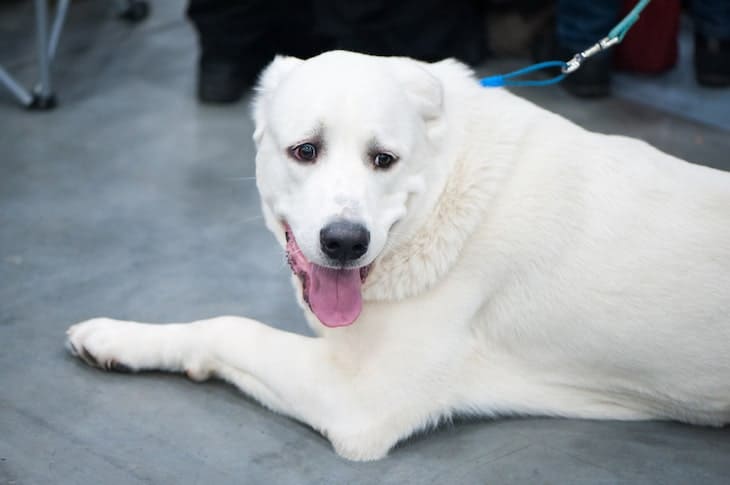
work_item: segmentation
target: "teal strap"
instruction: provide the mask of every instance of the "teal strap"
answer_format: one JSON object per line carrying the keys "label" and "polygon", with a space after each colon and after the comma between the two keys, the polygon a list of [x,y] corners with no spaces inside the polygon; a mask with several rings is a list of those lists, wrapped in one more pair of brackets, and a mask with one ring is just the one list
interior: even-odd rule
{"label": "teal strap", "polygon": [[639,18],[640,14],[651,0],[640,0],[634,7],[609,33],[607,37],[612,38],[617,38],[619,42],[621,42],[630,29],[636,22]]}

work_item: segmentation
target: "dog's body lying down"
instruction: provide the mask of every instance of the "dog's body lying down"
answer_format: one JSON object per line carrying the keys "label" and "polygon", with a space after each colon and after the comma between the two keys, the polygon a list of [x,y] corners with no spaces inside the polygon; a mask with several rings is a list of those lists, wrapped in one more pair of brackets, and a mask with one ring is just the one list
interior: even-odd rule
{"label": "dog's body lying down", "polygon": [[300,304],[319,339],[286,333],[245,318],[223,317],[187,324],[152,325],[96,318],[70,328],[70,349],[92,365],[113,369],[185,371],[194,380],[213,375],[229,381],[270,408],[305,422],[325,434],[342,456],[362,460],[382,458],[398,440],[455,412],[481,415],[530,414],[606,419],[671,419],[712,426],[730,422],[730,174],[686,163],[633,139],[592,133],[503,91],[481,89],[465,67],[453,61],[425,64],[402,58],[380,58],[334,51],[307,61],[280,57],[263,73],[255,106],[258,183],[267,224],[287,251]]}

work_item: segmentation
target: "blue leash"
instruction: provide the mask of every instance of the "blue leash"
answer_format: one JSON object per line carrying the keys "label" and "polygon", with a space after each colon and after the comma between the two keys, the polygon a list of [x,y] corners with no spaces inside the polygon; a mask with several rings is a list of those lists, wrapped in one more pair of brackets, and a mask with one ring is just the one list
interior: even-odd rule
{"label": "blue leash", "polygon": [[557,83],[566,77],[567,73],[564,72],[552,78],[543,80],[512,80],[512,78],[519,77],[534,71],[555,67],[561,68],[561,70],[567,66],[567,63],[562,61],[546,61],[529,66],[525,68],[502,75],[496,75],[483,78],[479,81],[482,86],[487,87],[518,86],[545,86]]}
{"label": "blue leash", "polygon": [[[561,81],[569,74],[577,70],[586,59],[621,42],[627,33],[639,18],[640,14],[651,0],[639,0],[632,10],[603,38],[587,49],[574,55],[569,61],[547,61],[531,65],[525,68],[501,75],[495,75],[482,78],[479,82],[483,87],[526,86],[545,86],[555,84]],[[541,80],[525,80],[513,79],[532,72],[559,66],[561,73],[553,78]]]}

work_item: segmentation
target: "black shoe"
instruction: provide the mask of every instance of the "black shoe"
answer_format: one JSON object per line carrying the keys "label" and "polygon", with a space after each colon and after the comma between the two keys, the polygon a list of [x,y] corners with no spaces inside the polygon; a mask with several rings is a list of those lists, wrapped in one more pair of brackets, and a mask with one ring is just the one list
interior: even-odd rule
{"label": "black shoe", "polygon": [[210,59],[202,57],[199,64],[197,94],[200,101],[205,103],[220,104],[227,104],[237,102],[253,86],[261,69],[264,67],[265,63],[258,63],[254,65],[244,65],[237,62],[225,59]]}
{"label": "black shoe", "polygon": [[696,79],[700,85],[711,87],[725,87],[730,86],[730,39],[726,39],[722,40],[714,38],[708,38],[700,34],[695,34],[695,46],[694,63]]}
{"label": "black shoe", "polygon": [[[586,98],[600,98],[609,96],[611,92],[612,57],[607,53],[601,53],[584,60],[579,69],[568,75],[561,83],[566,90],[577,97]],[[568,58],[560,60],[567,60]]]}
{"label": "black shoe", "polygon": [[[559,84],[572,95],[583,98],[599,98],[609,96],[611,92],[612,57],[610,51],[597,54],[583,61],[579,69],[568,75]],[[534,60],[538,62],[553,60],[568,61],[579,51],[567,48],[559,45],[551,29],[537,37],[531,49]],[[558,76],[561,70],[557,69],[548,73],[552,76]]]}

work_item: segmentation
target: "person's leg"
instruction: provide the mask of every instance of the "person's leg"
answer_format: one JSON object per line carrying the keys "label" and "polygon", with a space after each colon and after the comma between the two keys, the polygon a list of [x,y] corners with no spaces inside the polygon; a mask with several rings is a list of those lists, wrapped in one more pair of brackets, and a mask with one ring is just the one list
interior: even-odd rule
{"label": "person's leg", "polygon": [[[575,54],[589,47],[605,36],[617,22],[621,6],[621,0],[598,0],[594,1],[572,0],[558,0],[556,14],[556,43],[555,54],[561,60],[567,60]],[[584,62],[580,69],[569,75],[563,83],[564,87],[571,93],[581,97],[599,97],[608,95],[610,91],[612,60],[611,53],[607,52],[596,55]]]}
{"label": "person's leg", "polygon": [[315,0],[317,18],[321,29],[335,39],[337,48],[377,55],[393,55],[406,56],[427,61],[437,61],[451,56],[472,64],[478,63],[483,58],[486,48],[485,24],[480,2],[473,0],[450,1],[446,0],[406,0],[395,2],[384,0],[355,0],[344,2],[333,0]]}
{"label": "person's leg", "polygon": [[703,85],[720,87],[725,86],[730,86],[730,2],[726,0],[692,0],[691,5],[691,11],[694,22],[695,34],[695,55],[694,59],[695,71],[698,82]]}
{"label": "person's leg", "polygon": [[305,59],[315,56],[334,47],[333,39],[323,33],[318,19],[313,0],[279,0],[282,6],[276,22],[272,27],[272,34],[275,39],[276,53]]}
{"label": "person's leg", "polygon": [[275,54],[274,40],[270,33],[275,17],[277,0],[240,0],[233,2],[226,0],[190,0],[186,14],[197,30],[200,48],[198,87],[198,97],[202,102],[225,103],[237,101],[254,82],[259,72]]}
{"label": "person's leg", "polygon": [[572,0],[558,0],[556,14],[556,26],[557,38],[560,46],[575,52],[581,51],[589,47],[607,34],[617,22],[622,2],[618,0],[598,0],[594,1]]}
{"label": "person's leg", "polygon": [[696,32],[700,33],[708,38],[725,39],[730,39],[730,3],[726,0],[693,0],[691,3],[691,11]]}
{"label": "person's leg", "polygon": [[190,0],[187,13],[198,33],[201,52],[199,68],[198,97],[204,102],[226,103],[238,100],[255,82],[260,71],[278,54],[290,55],[307,58],[320,53],[331,46],[327,39],[317,33],[312,0]]}

